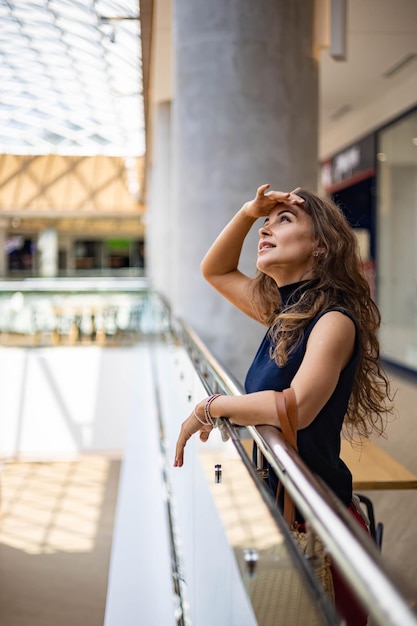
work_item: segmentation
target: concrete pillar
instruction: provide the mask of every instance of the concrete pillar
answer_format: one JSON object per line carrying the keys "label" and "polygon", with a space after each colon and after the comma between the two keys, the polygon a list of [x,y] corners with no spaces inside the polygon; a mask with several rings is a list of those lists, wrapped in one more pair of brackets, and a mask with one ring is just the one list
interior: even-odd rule
{"label": "concrete pillar", "polygon": [[173,223],[172,216],[171,171],[172,167],[171,158],[171,102],[164,102],[156,105],[153,114],[153,130],[152,163],[150,173],[150,192],[147,207],[147,239],[146,243],[147,257],[147,273],[154,289],[171,301],[173,296],[172,291],[172,269],[174,261],[173,255],[172,236]]}
{"label": "concrete pillar", "polygon": [[71,235],[63,235],[61,234],[59,238],[59,255],[63,254],[64,262],[64,266],[61,268],[64,274],[70,274],[72,269],[71,264],[71,256],[72,254],[74,237]]}
{"label": "concrete pillar", "polygon": [[[315,190],[317,186],[318,69],[313,54],[313,2],[280,0],[220,0],[213,3],[206,0],[175,0],[173,17],[174,66],[173,137],[173,211],[175,223],[175,269],[173,299],[174,312],[189,322],[224,365],[242,381],[264,329],[241,314],[206,285],[200,274],[200,261],[217,234],[246,200],[253,197],[258,186],[268,181],[273,188],[288,190],[299,185]],[[252,276],[255,272],[257,226],[245,245],[241,269]]]}
{"label": "concrete pillar", "polygon": [[8,220],[0,220],[0,277],[5,277],[7,273],[7,262],[6,243],[6,239],[8,224]]}
{"label": "concrete pillar", "polygon": [[58,239],[56,230],[52,228],[49,228],[39,234],[37,247],[38,253],[38,265],[39,275],[43,277],[53,277],[57,275],[58,271]]}

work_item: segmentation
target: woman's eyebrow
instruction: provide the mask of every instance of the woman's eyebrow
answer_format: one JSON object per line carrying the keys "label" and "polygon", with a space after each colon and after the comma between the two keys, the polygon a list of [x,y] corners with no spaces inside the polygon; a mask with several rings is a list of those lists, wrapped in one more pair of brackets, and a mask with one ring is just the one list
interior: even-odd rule
{"label": "woman's eyebrow", "polygon": [[296,215],[296,211],[291,207],[286,207],[281,209],[277,212],[277,216],[278,216],[284,213],[288,212],[293,214]]}
{"label": "woman's eyebrow", "polygon": [[[289,213],[295,216],[297,216],[297,212],[291,208],[287,207],[286,207],[277,211],[275,218],[277,218],[281,215],[285,213]],[[264,221],[264,225],[268,222],[270,221],[270,216],[266,217]]]}

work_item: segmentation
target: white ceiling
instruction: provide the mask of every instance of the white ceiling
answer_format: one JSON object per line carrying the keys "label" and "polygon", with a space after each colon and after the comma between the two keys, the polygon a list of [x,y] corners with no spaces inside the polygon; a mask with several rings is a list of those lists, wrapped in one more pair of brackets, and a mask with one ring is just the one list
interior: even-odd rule
{"label": "white ceiling", "polygon": [[[327,50],[322,50],[320,58],[320,126],[322,134],[329,133],[333,127],[341,129],[349,124],[349,119],[355,116],[359,119],[359,111],[368,108],[371,113],[367,119],[368,127],[372,122],[372,108],[375,112],[374,124],[379,123],[383,116],[377,119],[381,100],[390,97],[392,115],[395,114],[395,94],[398,94],[397,109],[412,102],[417,105],[417,0],[347,0],[347,61],[334,61]],[[402,89],[406,82],[411,85],[413,81],[416,87],[411,97],[401,102]],[[390,75],[386,75],[398,66],[398,70]],[[387,109],[386,116],[391,113]]]}
{"label": "white ceiling", "polygon": [[[347,11],[346,20],[346,61],[337,61],[331,58],[328,49],[323,49],[319,56],[320,95],[319,150],[321,158],[333,153],[395,117],[408,108],[417,104],[417,0],[346,0]],[[176,0],[156,0],[154,22],[156,33],[153,46],[154,72],[152,79],[154,100],[167,102],[172,96],[171,55],[171,5]],[[409,62],[388,78],[384,75],[408,57]],[[330,0],[314,0],[322,7],[330,4]]]}
{"label": "white ceiling", "polygon": [[[9,151],[14,141],[20,152],[38,147],[38,151],[87,151],[130,153],[144,153],[144,141],[141,62],[138,41],[140,34],[138,20],[131,19],[138,15],[139,0],[0,0],[0,80],[2,88],[0,99],[0,151]],[[320,53],[320,133],[323,144],[333,146],[344,143],[346,136],[353,140],[360,129],[352,123],[367,106],[369,111],[364,128],[396,112],[396,94],[398,94],[398,110],[407,102],[417,103],[417,0],[347,0],[347,61],[334,61],[326,49]],[[158,75],[153,77],[153,97],[167,99],[171,90],[170,62],[171,52],[171,0],[157,0],[154,5],[158,42],[152,51],[165,61],[156,63]],[[388,93],[391,97],[391,109],[373,117],[373,112]],[[405,102],[401,97],[401,89],[407,81],[412,85],[415,78],[416,87]],[[388,77],[387,72],[408,58],[408,63]],[[106,16],[131,18],[104,23],[100,18]]]}

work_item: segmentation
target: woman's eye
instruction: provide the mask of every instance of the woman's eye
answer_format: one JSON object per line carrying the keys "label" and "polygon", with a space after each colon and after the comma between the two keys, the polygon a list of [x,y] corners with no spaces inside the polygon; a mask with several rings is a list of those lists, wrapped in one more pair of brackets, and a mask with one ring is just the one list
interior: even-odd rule
{"label": "woman's eye", "polygon": [[290,216],[283,214],[285,215],[281,215],[279,221],[280,223],[284,221],[290,222],[291,221],[289,217]]}

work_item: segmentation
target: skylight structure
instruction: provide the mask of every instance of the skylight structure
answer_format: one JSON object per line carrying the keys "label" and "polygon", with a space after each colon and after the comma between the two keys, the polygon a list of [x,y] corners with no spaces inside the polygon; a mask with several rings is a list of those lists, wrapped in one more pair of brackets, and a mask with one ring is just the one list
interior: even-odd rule
{"label": "skylight structure", "polygon": [[0,0],[0,153],[17,154],[37,154],[142,156],[145,151],[144,116],[139,11],[139,0]]}

